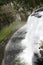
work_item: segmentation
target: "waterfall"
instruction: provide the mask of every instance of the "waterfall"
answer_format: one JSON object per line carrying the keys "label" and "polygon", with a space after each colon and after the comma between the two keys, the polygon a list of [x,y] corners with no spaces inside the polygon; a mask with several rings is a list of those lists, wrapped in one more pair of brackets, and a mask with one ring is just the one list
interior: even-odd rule
{"label": "waterfall", "polygon": [[[4,61],[4,65],[38,65],[41,64],[39,65],[43,65],[43,61],[42,63],[43,59],[42,61],[40,52],[41,48],[40,50],[41,41],[43,41],[43,9],[39,9],[35,11],[28,17],[28,19],[26,25],[25,25],[14,34],[12,38],[8,43],[6,46],[5,51]],[[38,63],[38,64],[37,64],[37,63]]]}

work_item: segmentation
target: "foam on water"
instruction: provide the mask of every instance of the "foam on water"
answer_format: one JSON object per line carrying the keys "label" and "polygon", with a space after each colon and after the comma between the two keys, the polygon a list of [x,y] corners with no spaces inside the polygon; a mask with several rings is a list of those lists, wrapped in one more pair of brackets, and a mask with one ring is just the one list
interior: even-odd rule
{"label": "foam on water", "polygon": [[41,41],[43,41],[43,16],[43,12],[38,12],[38,14],[42,16],[41,18],[38,18],[34,16],[29,15],[31,16],[29,16],[26,26],[27,24],[27,33],[25,38],[26,39],[22,40],[21,44],[22,42],[22,45],[26,47],[23,51],[24,52],[20,53],[19,58],[20,56],[20,60],[21,58],[23,63],[24,61],[26,65],[32,65],[32,61],[33,55],[34,53],[38,53],[38,54],[40,58],[40,53],[39,52],[40,50],[39,49]]}
{"label": "foam on water", "polygon": [[[20,39],[19,37],[22,37],[23,39],[21,40],[21,42],[18,41],[18,39],[17,39],[18,42],[21,44],[21,46],[25,47],[25,49],[24,48],[22,52],[20,52],[19,54],[17,54],[16,59],[20,59],[20,61],[21,63],[26,63],[24,65],[35,65],[35,64],[33,64],[32,59],[33,59],[33,55],[34,55],[34,53],[37,53],[39,55],[39,57],[41,57],[41,55],[40,55],[40,50],[39,47],[40,47],[40,43],[41,43],[41,41],[43,41],[43,11],[39,11],[39,12],[34,12],[28,18],[26,25],[24,27],[21,28],[21,30],[19,32],[17,32],[17,34],[15,36],[17,36],[17,34],[18,34],[18,37]],[[9,47],[11,50],[14,50],[15,48],[12,48],[15,47],[14,42],[11,42],[10,40],[9,44],[7,44],[5,49],[6,49],[6,52],[8,52],[9,51]],[[24,35],[24,32],[22,31],[22,33],[20,34],[21,36],[19,36],[19,34],[18,33],[23,29],[24,30],[25,29],[25,31],[28,32],[25,34],[25,38],[23,38],[24,36],[23,35]],[[17,49],[16,50],[19,49],[19,46],[18,47],[16,45]],[[4,65],[9,65],[4,62],[5,64]],[[15,42],[16,44],[19,44],[17,42]],[[11,65],[14,65],[14,64],[11,64]],[[11,46],[14,45],[13,47]],[[7,60],[8,61],[9,59]],[[15,65],[17,65],[15,64]],[[20,65],[22,65],[20,64]],[[23,33],[23,34],[22,33]],[[21,34],[22,34],[22,35]],[[23,37],[22,36],[23,36]],[[15,39],[15,38],[14,38]],[[9,56],[10,57],[10,56]],[[5,57],[6,58],[6,57]],[[34,60],[33,61],[34,61]],[[35,60],[36,61],[36,60]]]}

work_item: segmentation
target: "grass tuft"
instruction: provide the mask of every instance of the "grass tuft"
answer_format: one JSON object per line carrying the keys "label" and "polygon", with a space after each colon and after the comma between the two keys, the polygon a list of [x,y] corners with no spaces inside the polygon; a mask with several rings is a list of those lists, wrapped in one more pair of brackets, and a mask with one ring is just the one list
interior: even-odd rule
{"label": "grass tuft", "polygon": [[19,26],[20,26],[24,23],[20,21],[16,21],[14,22],[8,26],[7,26],[0,31],[0,42],[8,36],[10,32],[11,32],[17,28],[19,28]]}

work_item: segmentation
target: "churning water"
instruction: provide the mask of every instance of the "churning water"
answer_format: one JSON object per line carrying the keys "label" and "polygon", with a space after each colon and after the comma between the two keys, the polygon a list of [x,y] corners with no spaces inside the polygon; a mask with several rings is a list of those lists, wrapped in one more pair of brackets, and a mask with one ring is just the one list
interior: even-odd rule
{"label": "churning water", "polygon": [[43,41],[43,8],[41,8],[35,11],[28,17],[28,21],[27,21],[26,25],[25,25],[15,33],[11,39],[6,46],[5,51],[4,60],[3,61],[3,65],[43,65],[43,58],[40,52],[40,50],[43,51],[43,49],[40,48],[41,44],[41,41]]}

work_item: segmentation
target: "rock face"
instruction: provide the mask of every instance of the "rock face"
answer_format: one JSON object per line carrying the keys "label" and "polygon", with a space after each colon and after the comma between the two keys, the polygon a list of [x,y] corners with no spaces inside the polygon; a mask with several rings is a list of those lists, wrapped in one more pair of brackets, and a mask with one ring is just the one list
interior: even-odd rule
{"label": "rock face", "polygon": [[30,15],[26,24],[27,25],[25,25],[20,29],[12,36],[11,40],[9,40],[9,41],[5,48],[5,53],[2,65],[43,65],[43,50],[41,47],[40,49],[41,43],[42,40],[43,42],[43,8],[39,8],[39,9],[35,11]]}

